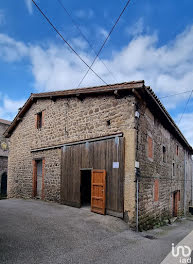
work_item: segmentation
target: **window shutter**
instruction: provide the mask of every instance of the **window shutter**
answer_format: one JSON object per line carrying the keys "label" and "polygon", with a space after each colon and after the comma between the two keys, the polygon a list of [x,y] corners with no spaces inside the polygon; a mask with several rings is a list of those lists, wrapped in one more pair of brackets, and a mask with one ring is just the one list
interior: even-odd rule
{"label": "window shutter", "polygon": [[153,141],[151,137],[149,135],[148,138],[148,156],[149,158],[153,158]]}
{"label": "window shutter", "polygon": [[154,200],[155,202],[159,200],[159,179],[155,179],[154,184]]}

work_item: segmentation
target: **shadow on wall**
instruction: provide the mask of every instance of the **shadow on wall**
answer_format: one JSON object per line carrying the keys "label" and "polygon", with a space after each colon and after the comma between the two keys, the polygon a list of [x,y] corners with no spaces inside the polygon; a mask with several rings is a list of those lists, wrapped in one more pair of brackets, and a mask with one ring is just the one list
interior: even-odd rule
{"label": "shadow on wall", "polygon": [[0,188],[0,199],[8,197],[7,196],[7,174],[8,173],[4,172],[1,177]]}

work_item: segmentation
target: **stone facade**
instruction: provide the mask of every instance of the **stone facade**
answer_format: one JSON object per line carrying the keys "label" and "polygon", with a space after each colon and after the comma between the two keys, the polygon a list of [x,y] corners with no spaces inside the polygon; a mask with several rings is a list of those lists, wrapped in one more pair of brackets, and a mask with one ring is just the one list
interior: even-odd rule
{"label": "stone facade", "polygon": [[[123,132],[126,138],[126,143],[128,147],[134,149],[135,139],[135,133],[134,129],[135,121],[134,115],[135,101],[134,96],[128,96],[117,100],[114,96],[100,96],[96,97],[87,97],[82,101],[76,98],[65,99],[59,99],[55,101],[48,99],[44,100],[40,99],[35,102],[14,131],[10,139],[10,147],[8,176],[8,191],[9,197],[19,197],[32,198],[32,177],[33,173],[32,160],[39,158],[45,158],[45,169],[44,188],[45,200],[60,201],[60,185],[61,163],[61,149],[55,149],[30,153],[32,149],[57,145],[81,140],[109,135],[116,133]],[[134,177],[134,162],[135,156],[131,150],[125,158],[129,158],[125,171],[125,181],[129,189],[130,176]],[[127,215],[132,216],[134,208],[133,202],[134,198],[134,189],[129,192],[125,192],[125,211]],[[42,128],[38,130],[35,125],[35,115],[44,110],[44,124]],[[110,126],[106,123],[110,119]]]}
{"label": "stone facade", "polygon": [[[4,173],[7,173],[8,165],[8,155],[9,141],[8,139],[3,136],[5,135],[3,135],[6,129],[10,126],[10,122],[9,121],[0,119],[0,191],[1,189],[1,178]],[[0,193],[1,195],[1,191]]]}
{"label": "stone facade", "polygon": [[[151,112],[144,103],[139,103],[135,95],[131,94],[121,97],[110,94],[108,95],[87,96],[82,100],[76,97],[60,97],[54,100],[38,98],[31,106],[12,133],[10,139],[10,148],[8,170],[8,191],[9,197],[14,197],[33,198],[33,166],[32,164],[34,159],[45,159],[44,184],[44,199],[54,201],[60,202],[61,151],[60,147],[38,151],[34,151],[39,148],[45,148],[67,143],[115,134],[116,133],[123,133],[125,140],[125,159],[124,200],[124,217],[134,228],[136,224],[136,207],[137,201],[135,165],[135,161],[139,162],[140,171],[139,194],[139,225],[141,229],[150,227],[166,218],[171,218],[173,211],[173,193],[180,190],[180,200],[178,203],[178,214],[180,215],[187,211],[189,204],[192,204],[192,160],[190,154],[186,149]],[[36,123],[36,114],[43,111],[43,127],[37,130]],[[148,137],[152,138],[152,157],[148,157]],[[159,183],[158,190],[158,200],[155,202],[155,180],[157,179]],[[188,181],[184,183],[185,167],[185,152],[186,154],[186,177]],[[139,118],[135,117],[136,108],[139,111]],[[163,145],[166,151],[163,161]],[[175,173],[172,172],[174,162]],[[135,107],[139,104],[139,110]],[[178,156],[176,153],[178,145]]]}
{"label": "stone facade", "polygon": [[[184,206],[185,208],[185,213],[188,212],[188,206],[192,204],[192,194],[191,190],[192,180],[192,161],[191,156],[181,144],[160,122],[146,106],[142,105],[139,110],[140,116],[138,123],[136,126],[138,130],[137,147],[137,152],[136,159],[140,165],[139,196],[139,227],[142,229],[150,229],[153,225],[162,223],[166,219],[170,219],[173,215],[173,193],[180,190],[180,201],[178,201],[178,214],[179,216],[184,214]],[[149,159],[148,150],[148,137],[152,137],[153,149],[153,157]],[[158,200],[155,199],[155,181],[157,180],[159,185],[158,192]],[[186,177],[188,181],[184,182],[185,166],[185,156],[186,158]]]}

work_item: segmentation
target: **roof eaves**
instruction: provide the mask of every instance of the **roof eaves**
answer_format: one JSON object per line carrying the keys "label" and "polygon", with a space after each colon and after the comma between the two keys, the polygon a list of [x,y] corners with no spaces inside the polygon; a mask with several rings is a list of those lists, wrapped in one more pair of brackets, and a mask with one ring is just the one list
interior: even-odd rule
{"label": "roof eaves", "polygon": [[128,82],[115,84],[102,86],[89,87],[85,88],[75,89],[59,91],[50,92],[42,93],[37,93],[32,94],[32,97],[35,98],[45,98],[53,96],[53,97],[70,96],[76,95],[79,94],[84,94],[88,95],[90,94],[107,93],[116,90],[125,90],[135,88],[140,88],[144,87],[144,81],[142,80],[143,81],[132,82]]}
{"label": "roof eaves", "polygon": [[28,108],[29,110],[29,108],[33,102],[32,93],[30,96],[23,106],[17,114],[11,124],[6,130],[4,133],[4,136],[8,138],[8,136],[9,138],[11,134],[14,129],[17,125],[22,119],[22,118],[25,113]]}
{"label": "roof eaves", "polygon": [[120,83],[116,84],[91,87],[76,89],[67,90],[50,92],[42,93],[32,93],[28,99],[18,113],[12,122],[9,128],[4,132],[4,136],[9,138],[11,134],[17,125],[22,119],[23,116],[33,103],[34,100],[43,98],[60,97],[75,96],[79,94],[86,94],[84,95],[95,94],[106,93],[117,90],[124,90],[136,88],[144,88],[144,80],[140,80],[142,81],[136,81]]}
{"label": "roof eaves", "polygon": [[183,140],[187,147],[193,155],[193,149],[192,147],[188,142],[176,124],[168,112],[163,105],[159,99],[153,91],[149,86],[146,86],[145,88],[146,90],[152,97],[156,102],[160,109],[164,114],[171,125],[175,130],[177,133],[181,138]]}

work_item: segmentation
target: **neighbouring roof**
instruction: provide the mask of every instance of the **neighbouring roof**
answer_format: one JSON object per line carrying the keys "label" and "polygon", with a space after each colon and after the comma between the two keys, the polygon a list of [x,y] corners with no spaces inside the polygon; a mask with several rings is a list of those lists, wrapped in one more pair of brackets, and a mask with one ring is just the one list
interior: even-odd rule
{"label": "neighbouring roof", "polygon": [[8,125],[11,125],[11,121],[6,120],[2,119],[0,119],[0,123]]}
{"label": "neighbouring roof", "polygon": [[61,97],[74,97],[83,98],[87,96],[97,96],[101,94],[115,94],[116,96],[120,93],[128,92],[133,93],[140,98],[145,101],[147,105],[150,109],[162,123],[171,133],[175,135],[180,142],[193,154],[193,150],[192,148],[167,111],[153,91],[150,87],[146,86],[143,80],[141,81],[137,81],[120,83],[116,84],[84,88],[67,90],[50,92],[40,93],[32,93],[26,102],[20,110],[14,119],[10,126],[5,132],[5,137],[10,137],[12,133],[22,119],[25,114],[29,109],[33,103],[40,99],[50,99],[55,100]]}

